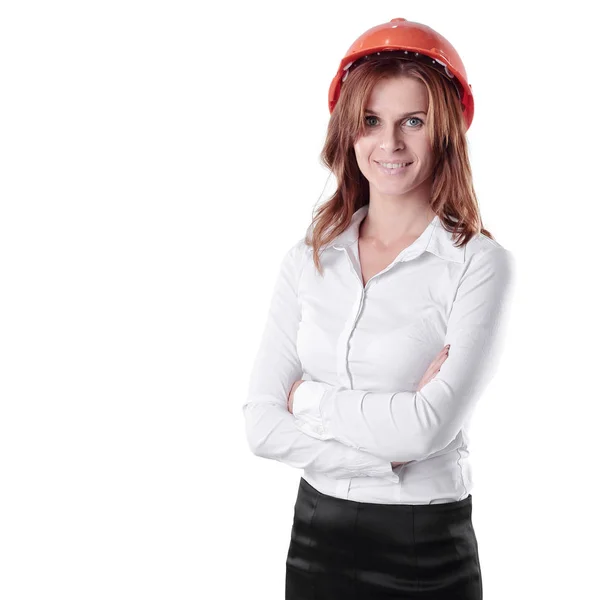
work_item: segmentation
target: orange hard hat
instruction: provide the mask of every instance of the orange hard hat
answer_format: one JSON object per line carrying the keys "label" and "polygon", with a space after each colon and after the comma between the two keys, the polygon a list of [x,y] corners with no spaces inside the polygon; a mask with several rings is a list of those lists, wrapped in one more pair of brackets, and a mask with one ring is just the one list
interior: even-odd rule
{"label": "orange hard hat", "polygon": [[361,35],[348,49],[329,88],[329,109],[332,113],[339,98],[341,86],[351,69],[370,57],[379,55],[383,52],[390,52],[401,59],[422,61],[441,73],[453,82],[460,98],[467,129],[471,126],[474,112],[474,101],[463,62],[455,49],[445,37],[426,25],[401,18],[395,18],[388,22],[371,28]]}

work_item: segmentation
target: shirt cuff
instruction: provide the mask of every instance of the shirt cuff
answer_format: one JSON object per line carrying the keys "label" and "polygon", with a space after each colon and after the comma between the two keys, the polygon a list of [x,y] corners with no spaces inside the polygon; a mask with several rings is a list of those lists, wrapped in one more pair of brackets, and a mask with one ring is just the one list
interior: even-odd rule
{"label": "shirt cuff", "polygon": [[321,417],[320,404],[322,399],[326,392],[331,386],[322,382],[306,380],[296,388],[293,398],[292,412],[295,417],[303,422],[302,430],[310,429],[322,439],[325,434]]}
{"label": "shirt cuff", "polygon": [[398,474],[394,472],[392,468],[391,463],[388,463],[388,465],[374,472],[372,476],[380,477],[386,480],[390,481],[394,483],[399,483],[400,479]]}

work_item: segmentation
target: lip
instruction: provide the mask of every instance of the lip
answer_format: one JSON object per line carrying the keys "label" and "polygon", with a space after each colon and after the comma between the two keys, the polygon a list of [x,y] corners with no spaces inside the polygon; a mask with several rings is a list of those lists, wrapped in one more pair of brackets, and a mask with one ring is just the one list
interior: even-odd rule
{"label": "lip", "polygon": [[407,162],[411,163],[415,161],[399,160],[395,159],[393,160],[375,160],[374,162],[378,163],[379,164],[384,163],[388,163],[395,164]]}
{"label": "lip", "polygon": [[[399,167],[394,169],[387,168],[375,161],[378,169],[381,173],[387,176],[400,176],[404,174],[404,173],[413,163],[411,162],[407,165],[403,167]],[[402,160],[398,162],[403,162]]]}

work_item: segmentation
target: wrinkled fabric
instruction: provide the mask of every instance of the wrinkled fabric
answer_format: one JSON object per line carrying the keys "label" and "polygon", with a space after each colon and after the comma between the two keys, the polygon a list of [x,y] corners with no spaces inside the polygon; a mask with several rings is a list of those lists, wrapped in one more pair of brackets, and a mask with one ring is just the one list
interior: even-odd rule
{"label": "wrinkled fabric", "polygon": [[285,600],[377,600],[381,599],[432,600],[482,600],[482,581],[477,542],[472,523],[472,495],[456,502],[428,505],[378,504],[341,499],[321,493],[301,477],[295,506],[291,538],[286,564]]}

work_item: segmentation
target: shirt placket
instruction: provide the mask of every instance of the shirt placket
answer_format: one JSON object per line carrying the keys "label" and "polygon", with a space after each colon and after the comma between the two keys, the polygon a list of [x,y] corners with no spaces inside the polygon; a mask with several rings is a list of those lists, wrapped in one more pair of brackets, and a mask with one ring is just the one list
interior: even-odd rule
{"label": "shirt placket", "polygon": [[[374,278],[371,278],[364,287],[362,281],[362,276],[358,262],[351,256],[347,248],[343,248],[344,255],[345,254],[351,269],[356,279],[356,296],[349,312],[343,328],[338,340],[336,351],[337,363],[337,373],[339,385],[352,390],[352,377],[349,366],[349,360],[350,340],[354,332],[364,306],[366,299],[368,290],[378,281]],[[336,487],[337,495],[348,499],[352,478],[345,480],[338,480]]]}
{"label": "shirt placket", "polygon": [[[363,287],[362,276],[357,254],[344,247],[343,250],[357,283],[357,293],[337,343],[336,353],[337,361],[337,372],[339,384],[348,389],[353,389],[352,376],[349,366],[349,360],[350,340],[354,332],[367,298],[367,294],[370,288],[378,283],[379,277],[392,268],[399,262],[412,258],[414,254],[414,247],[412,254],[407,247],[384,269],[370,278]],[[352,480],[351,478],[346,480],[338,480],[336,487],[337,494],[341,497],[348,498]]]}

